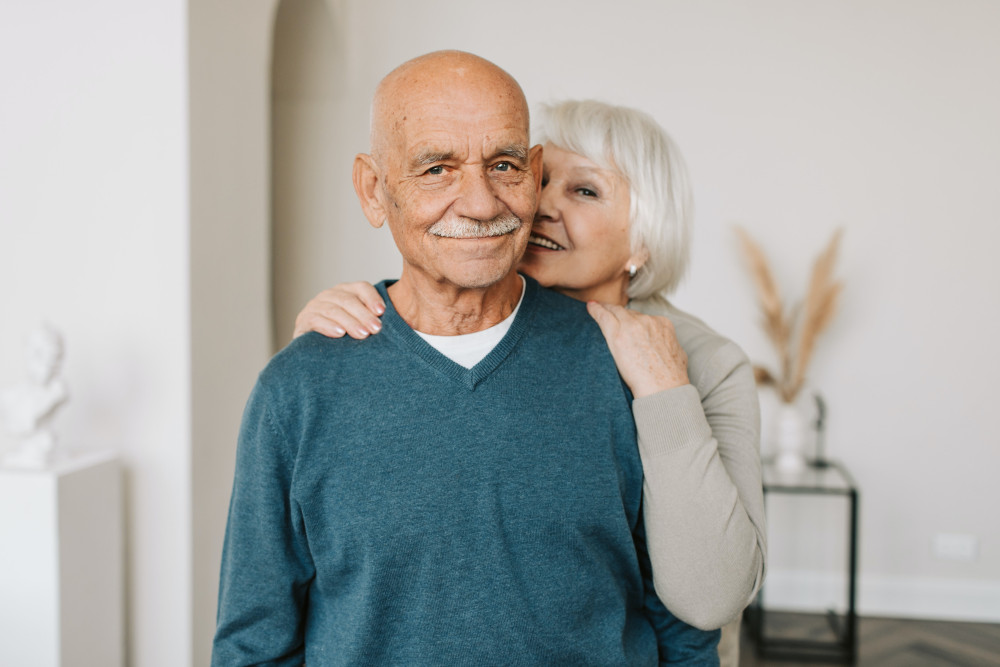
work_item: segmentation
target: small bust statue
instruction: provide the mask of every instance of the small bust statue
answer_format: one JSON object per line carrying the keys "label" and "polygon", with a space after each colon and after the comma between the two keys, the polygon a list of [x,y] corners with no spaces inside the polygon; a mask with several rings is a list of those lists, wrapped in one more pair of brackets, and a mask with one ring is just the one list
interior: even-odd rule
{"label": "small bust statue", "polygon": [[45,324],[27,338],[25,360],[28,379],[22,384],[7,389],[0,394],[0,425],[16,439],[16,446],[2,458],[4,464],[15,467],[44,468],[51,462],[56,444],[56,439],[51,427],[52,420],[59,407],[68,400],[68,391],[65,383],[59,376],[63,354],[63,342],[60,334]]}

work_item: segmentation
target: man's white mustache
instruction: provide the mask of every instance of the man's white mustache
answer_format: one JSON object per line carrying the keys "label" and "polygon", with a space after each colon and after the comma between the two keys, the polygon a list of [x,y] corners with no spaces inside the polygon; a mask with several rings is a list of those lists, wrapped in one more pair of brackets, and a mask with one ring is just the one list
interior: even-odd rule
{"label": "man's white mustache", "polygon": [[463,239],[495,237],[504,235],[514,231],[521,227],[522,223],[520,219],[512,214],[504,214],[487,221],[481,221],[468,218],[458,217],[440,220],[429,228],[430,233],[440,237]]}

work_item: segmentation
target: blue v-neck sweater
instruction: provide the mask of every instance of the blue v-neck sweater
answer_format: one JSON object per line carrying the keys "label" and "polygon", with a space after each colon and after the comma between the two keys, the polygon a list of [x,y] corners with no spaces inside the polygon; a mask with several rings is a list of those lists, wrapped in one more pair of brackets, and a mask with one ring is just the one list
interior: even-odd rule
{"label": "blue v-neck sweater", "polygon": [[387,304],[382,333],[364,341],[304,335],[277,355],[260,375],[243,417],[224,553],[213,665],[496,665],[654,665],[662,645],[676,664],[713,664],[716,634],[697,631],[669,616],[652,592],[640,521],[642,476],[629,400],[601,334],[582,304],[543,289],[528,278],[523,303],[508,333],[491,353],[471,370],[456,364],[421,340],[396,313],[382,283],[378,288]]}

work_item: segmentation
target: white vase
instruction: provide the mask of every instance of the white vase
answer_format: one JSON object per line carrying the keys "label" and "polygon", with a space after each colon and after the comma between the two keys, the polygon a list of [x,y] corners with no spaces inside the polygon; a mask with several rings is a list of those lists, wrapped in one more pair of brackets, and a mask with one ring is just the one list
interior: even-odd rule
{"label": "white vase", "polygon": [[806,469],[807,425],[807,420],[802,410],[795,403],[781,403],[776,416],[774,442],[777,450],[776,465],[781,472],[796,473]]}

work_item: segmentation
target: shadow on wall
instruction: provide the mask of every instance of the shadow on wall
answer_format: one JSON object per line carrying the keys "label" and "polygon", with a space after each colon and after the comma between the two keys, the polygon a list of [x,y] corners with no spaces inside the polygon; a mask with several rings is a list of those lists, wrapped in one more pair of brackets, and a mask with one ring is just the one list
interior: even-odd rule
{"label": "shadow on wall", "polygon": [[278,7],[275,21],[271,73],[271,251],[270,262],[272,348],[275,352],[290,341],[295,315],[310,297],[327,284],[323,278],[323,267],[330,262],[330,250],[339,246],[334,211],[337,189],[330,186],[332,176],[339,173],[337,129],[342,120],[343,93],[346,89],[346,58],[342,52],[342,41],[336,33],[334,20],[324,0],[283,0]]}

